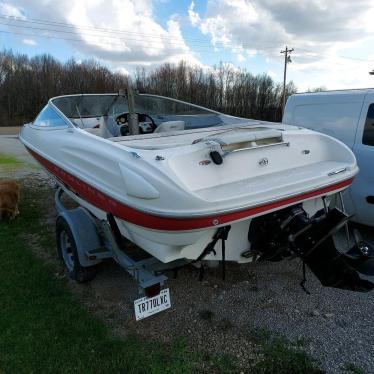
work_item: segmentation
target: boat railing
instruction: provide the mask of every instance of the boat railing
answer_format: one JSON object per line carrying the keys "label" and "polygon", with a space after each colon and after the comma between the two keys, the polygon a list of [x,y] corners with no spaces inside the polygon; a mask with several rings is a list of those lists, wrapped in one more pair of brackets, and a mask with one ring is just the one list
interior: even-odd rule
{"label": "boat railing", "polygon": [[[234,149],[232,150],[226,151],[225,154],[227,154],[245,151],[257,149],[272,147],[279,146],[290,146],[290,142],[284,142],[285,141],[281,142],[268,144],[257,145],[248,147]],[[221,148],[225,151],[224,147]]]}

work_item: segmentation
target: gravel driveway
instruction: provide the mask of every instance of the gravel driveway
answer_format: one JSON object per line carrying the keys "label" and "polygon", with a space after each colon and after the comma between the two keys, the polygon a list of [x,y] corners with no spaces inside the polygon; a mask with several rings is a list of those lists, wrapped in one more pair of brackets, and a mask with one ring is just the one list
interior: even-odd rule
{"label": "gravel driveway", "polygon": [[[167,311],[136,323],[133,316],[133,300],[138,297],[136,285],[126,272],[111,261],[105,263],[97,277],[90,284],[80,285],[70,282],[72,289],[91,311],[103,318],[114,331],[121,335],[134,330],[146,339],[151,337],[163,340],[168,340],[176,336],[186,336],[192,348],[218,354],[227,353],[234,354],[243,373],[249,371],[251,361],[256,348],[253,337],[254,331],[263,329],[282,334],[292,342],[302,341],[304,349],[319,361],[327,373],[342,373],[347,364],[352,364],[368,373],[374,372],[374,328],[373,317],[374,293],[358,293],[322,287],[314,276],[308,270],[306,286],[311,295],[306,294],[299,285],[302,276],[300,260],[282,261],[284,262],[240,265],[229,265],[227,271],[227,280],[223,282],[220,276],[220,268],[208,269],[203,282],[198,282],[198,271],[192,267],[181,270],[175,280],[170,273],[167,285],[171,290],[172,308]],[[0,137],[0,152],[11,153],[29,164],[33,163],[16,138]],[[46,176],[40,169],[22,170],[15,176],[33,175],[37,188]],[[374,235],[371,229],[365,229],[363,234],[374,245]],[[51,212],[51,221],[55,212]]]}

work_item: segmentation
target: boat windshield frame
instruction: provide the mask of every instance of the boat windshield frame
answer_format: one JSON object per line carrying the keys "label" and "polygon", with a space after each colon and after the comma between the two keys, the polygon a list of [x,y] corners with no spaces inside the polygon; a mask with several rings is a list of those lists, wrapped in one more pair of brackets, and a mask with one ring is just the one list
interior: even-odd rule
{"label": "boat windshield frame", "polygon": [[[105,94],[83,94],[65,95],[52,98],[49,101],[58,112],[63,115],[71,124],[73,119],[100,117],[103,115],[111,115],[115,116],[128,111],[127,99],[125,95],[116,93],[107,93]],[[177,116],[181,115],[185,116],[192,115],[204,115],[213,114],[222,115],[222,113],[200,106],[179,100],[157,95],[145,94],[136,94],[135,99],[136,113],[145,113],[149,115],[155,115],[162,116],[173,115]],[[96,111],[89,110],[83,102],[85,99]],[[94,100],[94,98],[100,98],[105,99],[100,104],[100,100]]]}

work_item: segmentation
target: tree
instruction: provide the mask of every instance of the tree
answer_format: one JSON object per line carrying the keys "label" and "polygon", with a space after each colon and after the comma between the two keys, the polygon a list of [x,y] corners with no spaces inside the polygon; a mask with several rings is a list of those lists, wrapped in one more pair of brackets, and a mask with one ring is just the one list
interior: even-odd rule
{"label": "tree", "polygon": [[[255,75],[243,69],[237,69],[232,64],[222,63],[210,69],[188,65],[184,60],[176,64],[165,63],[148,72],[143,68],[136,69],[133,80],[137,90],[141,93],[148,93],[171,97],[193,103],[236,116],[273,121],[280,121],[282,113],[281,105],[282,95],[281,85],[266,74]],[[111,71],[94,59],[86,60],[81,62],[71,59],[65,63],[61,63],[52,56],[47,54],[36,56],[31,58],[23,54],[16,54],[9,50],[3,50],[0,55],[0,125],[18,125],[34,119],[36,115],[51,97],[65,94],[84,93],[97,93],[114,92],[127,87],[129,77]],[[291,81],[287,86],[286,91],[287,96],[296,92],[296,88]]]}

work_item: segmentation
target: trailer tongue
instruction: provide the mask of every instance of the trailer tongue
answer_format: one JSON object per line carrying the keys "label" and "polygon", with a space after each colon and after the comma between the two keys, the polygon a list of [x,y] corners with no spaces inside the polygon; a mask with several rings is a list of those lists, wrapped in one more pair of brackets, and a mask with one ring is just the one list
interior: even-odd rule
{"label": "trailer tongue", "polygon": [[[256,255],[257,260],[279,261],[285,258],[299,257],[303,260],[303,265],[307,264],[310,269],[320,281],[323,286],[363,292],[367,292],[374,288],[374,250],[365,242],[359,241],[346,252],[341,252],[336,246],[333,239],[333,235],[348,222],[349,216],[336,208],[331,210],[318,212],[314,217],[309,218],[301,206],[295,206],[256,218],[250,227],[248,239],[252,242],[251,253]],[[304,289],[305,277],[305,270],[301,285]]]}

